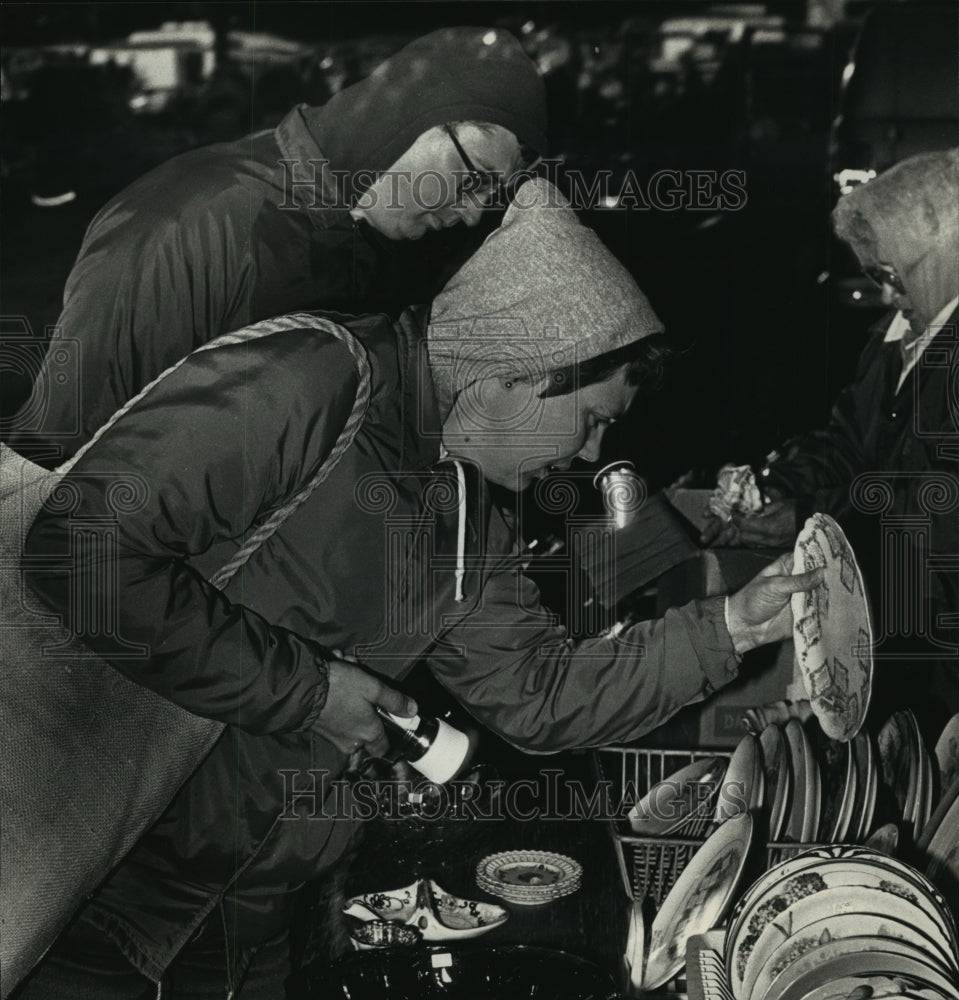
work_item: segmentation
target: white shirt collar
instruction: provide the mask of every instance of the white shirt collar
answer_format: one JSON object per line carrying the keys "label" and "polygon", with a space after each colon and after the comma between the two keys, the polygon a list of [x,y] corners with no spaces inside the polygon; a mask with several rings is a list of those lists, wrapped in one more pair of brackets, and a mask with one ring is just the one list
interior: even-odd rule
{"label": "white shirt collar", "polygon": [[[886,343],[901,341],[910,324],[902,312],[898,311],[890,324],[884,337]],[[936,332],[946,321],[959,304],[959,295],[944,306],[929,325],[923,335],[932,331]]]}

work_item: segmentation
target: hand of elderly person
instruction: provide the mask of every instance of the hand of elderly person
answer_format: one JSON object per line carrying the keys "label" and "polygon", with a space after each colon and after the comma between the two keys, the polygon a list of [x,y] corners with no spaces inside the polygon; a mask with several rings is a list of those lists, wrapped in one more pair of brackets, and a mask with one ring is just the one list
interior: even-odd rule
{"label": "hand of elderly person", "polygon": [[791,636],[793,623],[790,600],[793,593],[811,590],[822,582],[824,570],[818,569],[792,576],[793,553],[786,553],[765,568],[744,587],[736,593],[729,596],[727,606],[727,623],[736,653],[741,654],[753,648]]}
{"label": "hand of elderly person", "polygon": [[333,658],[328,661],[328,692],[325,705],[313,728],[347,756],[364,747],[372,756],[382,756],[388,751],[389,743],[376,707],[404,717],[416,715],[418,710],[415,700],[390,687],[358,665],[356,661],[349,662],[345,659]]}
{"label": "hand of elderly person", "polygon": [[751,514],[733,514],[728,522],[711,513],[707,526],[700,537],[700,543],[707,547],[723,547],[744,546],[776,548],[791,545],[797,533],[796,504],[794,500],[775,499],[768,503],[761,511]]}

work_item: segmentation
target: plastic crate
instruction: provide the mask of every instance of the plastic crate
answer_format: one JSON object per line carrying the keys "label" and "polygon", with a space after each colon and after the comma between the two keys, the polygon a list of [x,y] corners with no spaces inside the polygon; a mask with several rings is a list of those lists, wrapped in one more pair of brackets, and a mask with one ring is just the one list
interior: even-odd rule
{"label": "plastic crate", "polygon": [[[626,894],[636,901],[650,896],[657,909],[682,872],[705,841],[705,837],[699,838],[637,836],[631,832],[626,819],[611,818],[610,825]],[[593,752],[599,779],[609,783],[611,802],[627,811],[656,784],[695,761],[715,757],[730,759],[731,751],[659,749],[628,747],[604,747]],[[822,845],[818,843],[767,843],[765,854],[765,867],[769,868],[792,856]]]}

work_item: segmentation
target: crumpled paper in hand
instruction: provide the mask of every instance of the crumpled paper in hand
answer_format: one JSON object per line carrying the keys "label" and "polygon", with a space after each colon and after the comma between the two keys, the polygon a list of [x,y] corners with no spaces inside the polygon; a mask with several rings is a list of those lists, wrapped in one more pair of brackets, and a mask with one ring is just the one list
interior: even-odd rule
{"label": "crumpled paper in hand", "polygon": [[708,502],[709,510],[724,521],[729,521],[734,513],[745,514],[757,513],[763,509],[763,499],[751,467],[747,465],[735,466],[726,464],[720,470],[717,478],[718,484]]}

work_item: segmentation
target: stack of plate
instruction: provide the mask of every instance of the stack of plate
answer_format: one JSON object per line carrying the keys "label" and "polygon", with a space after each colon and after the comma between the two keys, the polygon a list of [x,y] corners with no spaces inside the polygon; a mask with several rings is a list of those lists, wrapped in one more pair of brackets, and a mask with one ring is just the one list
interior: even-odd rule
{"label": "stack of plate", "polygon": [[643,836],[669,836],[692,837],[701,836],[706,826],[712,819],[720,787],[727,768],[727,761],[714,757],[694,761],[652,787],[648,793],[634,805],[627,817],[633,833]]}
{"label": "stack of plate", "polygon": [[[863,847],[837,846],[814,849],[772,868],[748,889],[733,912],[725,938],[725,970],[734,1000],[844,1000],[848,997],[922,997],[931,1000],[954,1000],[959,994],[959,945],[950,911],[939,892],[917,871],[898,861]],[[897,992],[885,993],[885,980],[898,981]]]}
{"label": "stack of plate", "polygon": [[507,851],[487,856],[478,863],[476,871],[476,883],[482,890],[517,905],[539,905],[571,894],[578,890],[582,881],[582,867],[573,859],[561,854],[538,851]]}
{"label": "stack of plate", "polygon": [[935,801],[935,777],[932,759],[925,746],[913,713],[909,709],[895,712],[882,727],[877,740],[881,765],[881,773],[888,819],[897,822],[901,819],[918,842],[930,819]]}

